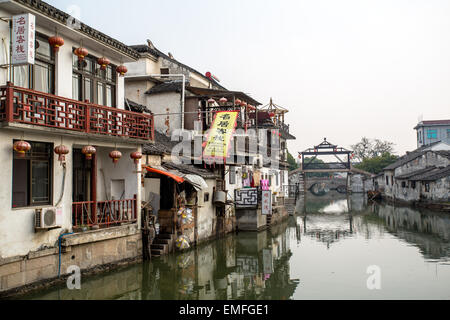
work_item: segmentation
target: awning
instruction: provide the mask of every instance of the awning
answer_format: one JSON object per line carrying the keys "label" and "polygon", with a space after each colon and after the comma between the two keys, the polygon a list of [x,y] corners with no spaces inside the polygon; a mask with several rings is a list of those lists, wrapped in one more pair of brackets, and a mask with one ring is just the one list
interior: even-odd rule
{"label": "awning", "polygon": [[201,176],[193,174],[186,174],[181,172],[177,170],[171,169],[170,170],[161,166],[152,166],[154,167],[147,166],[143,166],[147,171],[167,176],[174,180],[178,183],[188,182],[190,184],[198,191],[209,188],[206,182]]}
{"label": "awning", "polygon": [[208,188],[208,186],[205,180],[201,177],[197,175],[189,174],[185,174],[187,175],[184,175],[185,180],[189,182],[197,191],[203,190]]}
{"label": "awning", "polygon": [[182,183],[185,181],[184,178],[173,173],[169,172],[165,170],[159,169],[157,169],[147,166],[142,167],[147,170],[149,172],[151,172],[167,176],[171,178],[177,182],[178,183]]}

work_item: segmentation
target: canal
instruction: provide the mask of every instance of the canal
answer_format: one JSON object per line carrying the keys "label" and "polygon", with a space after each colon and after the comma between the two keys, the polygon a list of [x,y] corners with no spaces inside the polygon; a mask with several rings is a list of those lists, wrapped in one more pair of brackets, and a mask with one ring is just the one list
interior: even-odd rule
{"label": "canal", "polygon": [[[192,250],[96,276],[82,278],[81,290],[70,290],[63,286],[41,291],[22,297],[26,299],[107,299],[168,300],[198,299],[202,300],[277,299],[450,299],[450,214],[382,204],[369,204],[361,194],[348,197],[333,192],[319,198],[310,194],[298,201],[296,208],[297,215],[269,230],[259,233],[241,233],[208,243]],[[368,278],[372,287],[372,291],[368,287]],[[373,289],[373,283],[380,284]]]}

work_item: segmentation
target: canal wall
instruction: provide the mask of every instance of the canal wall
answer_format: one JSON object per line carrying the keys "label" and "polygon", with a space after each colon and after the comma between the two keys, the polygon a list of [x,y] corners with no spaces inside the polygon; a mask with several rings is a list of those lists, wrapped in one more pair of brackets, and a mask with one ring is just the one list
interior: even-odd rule
{"label": "canal wall", "polygon": [[54,247],[31,252],[24,256],[18,256],[4,259],[0,259],[0,297],[13,295],[48,286],[60,281],[70,275],[67,271],[70,266],[78,266],[83,274],[99,272],[122,265],[133,263],[142,260],[142,246],[141,233],[136,225],[127,225],[103,230],[88,231],[83,233],[67,235],[61,241],[61,247],[58,242]]}

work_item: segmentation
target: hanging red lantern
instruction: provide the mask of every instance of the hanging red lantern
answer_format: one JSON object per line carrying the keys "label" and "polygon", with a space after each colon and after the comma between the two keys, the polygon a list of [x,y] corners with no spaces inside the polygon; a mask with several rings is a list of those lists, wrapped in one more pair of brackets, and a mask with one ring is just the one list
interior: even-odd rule
{"label": "hanging red lantern", "polygon": [[31,151],[31,145],[27,142],[22,140],[14,143],[13,148],[18,154],[18,157],[23,158],[25,157],[26,151],[27,153],[30,149]]}
{"label": "hanging red lantern", "polygon": [[214,104],[216,101],[212,98],[211,97],[208,101],[207,100],[208,104]]}
{"label": "hanging red lantern", "polygon": [[227,100],[225,97],[222,98],[218,101],[222,104],[224,104],[228,102],[228,98]]}
{"label": "hanging red lantern", "polygon": [[133,159],[135,164],[139,164],[139,160],[142,159],[143,156],[141,152],[137,151],[132,153],[131,153],[130,157]]}
{"label": "hanging red lantern", "polygon": [[269,114],[270,119],[271,118],[275,117],[275,113],[271,112]]}
{"label": "hanging red lantern", "polygon": [[112,158],[114,164],[118,163],[119,159],[122,157],[122,153],[120,151],[116,150],[109,152],[109,157]]}
{"label": "hanging red lantern", "polygon": [[116,72],[120,74],[120,76],[124,76],[128,71],[127,67],[123,66],[125,65],[121,65],[116,68]]}
{"label": "hanging red lantern", "polygon": [[247,105],[247,103],[243,101],[242,101],[241,105],[242,107],[246,107]]}
{"label": "hanging red lantern", "polygon": [[63,162],[65,162],[65,155],[66,155],[70,152],[68,147],[64,145],[60,145],[56,147],[55,147],[54,151],[57,155],[58,153],[58,161]]}
{"label": "hanging red lantern", "polygon": [[87,146],[83,147],[82,152],[85,156],[87,160],[91,160],[93,155],[96,154],[96,150],[95,147],[88,145],[90,146]]}
{"label": "hanging red lantern", "polygon": [[75,55],[78,56],[78,59],[80,62],[84,60],[84,59],[89,53],[87,49],[83,47],[78,47],[74,52]]}
{"label": "hanging red lantern", "polygon": [[62,37],[58,36],[53,36],[48,39],[49,44],[53,47],[54,51],[54,52],[58,52],[60,47],[62,47],[64,44],[64,39]]}
{"label": "hanging red lantern", "polygon": [[97,63],[101,66],[101,70],[106,70],[107,66],[110,64],[110,60],[105,57],[102,57],[97,59]]}
{"label": "hanging red lantern", "polygon": [[240,106],[242,101],[240,99],[236,99],[235,101],[235,105],[239,106],[239,104]]}

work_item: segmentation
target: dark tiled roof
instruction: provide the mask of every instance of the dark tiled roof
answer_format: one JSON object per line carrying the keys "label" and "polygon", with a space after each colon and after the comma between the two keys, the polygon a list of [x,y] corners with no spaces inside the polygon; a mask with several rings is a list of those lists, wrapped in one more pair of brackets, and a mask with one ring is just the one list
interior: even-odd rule
{"label": "dark tiled roof", "polygon": [[446,166],[448,167],[440,168],[435,168],[435,169],[420,175],[415,176],[410,179],[410,180],[417,181],[435,181],[445,177],[450,176],[450,166]]}
{"label": "dark tiled roof", "polygon": [[133,46],[129,46],[140,53],[149,53],[157,57],[161,57],[179,65],[190,71],[198,74],[215,85],[216,86],[222,89],[226,90],[227,89],[218,83],[218,82],[211,78],[208,78],[198,71],[170,57],[156,48],[152,48],[147,45],[131,45]]}
{"label": "dark tiled roof", "polygon": [[155,86],[145,92],[145,94],[152,95],[152,94],[156,94],[170,92],[176,92],[181,93],[182,91],[182,81],[170,81],[172,82],[167,82],[155,85]]}
{"label": "dark tiled roof", "polygon": [[177,170],[185,174],[193,174],[198,175],[204,178],[212,178],[210,179],[218,178],[218,175],[214,173],[214,172],[210,170],[205,168],[201,168],[197,166],[185,164],[175,164],[171,162],[165,162],[161,165],[165,168],[169,170]]}
{"label": "dark tiled roof", "polygon": [[175,147],[179,142],[175,141],[171,141],[171,138],[166,136],[166,135],[155,130],[155,143],[153,144],[144,144],[143,149],[143,153],[146,154],[154,155],[171,154],[173,147]]}
{"label": "dark tiled roof", "polygon": [[393,170],[417,158],[421,156],[427,152],[426,150],[421,149],[417,149],[417,150],[410,152],[403,156],[398,159],[397,161],[383,169],[384,170]]}
{"label": "dark tiled roof", "polygon": [[232,91],[228,90],[214,89],[194,87],[190,86],[186,88],[191,92],[197,95],[202,96],[215,97],[220,99],[222,97],[230,97],[234,96],[246,102],[256,106],[260,106],[262,104],[251,97],[249,95],[239,91]]}
{"label": "dark tiled roof", "polygon": [[405,174],[397,176],[394,178],[402,180],[403,179],[408,179],[412,178],[416,176],[422,175],[435,169],[437,168],[435,166],[431,166],[423,169],[418,170]]}
{"label": "dark tiled roof", "polygon": [[[138,52],[130,47],[120,42],[93,28],[92,28],[81,22],[80,23],[81,29],[78,31],[105,44],[111,46],[125,54],[137,60],[141,57]],[[12,0],[31,9],[35,10],[48,17],[58,22],[62,23],[66,25],[70,15],[50,5],[45,2],[38,0]]]}
{"label": "dark tiled roof", "polygon": [[448,150],[441,150],[439,151],[433,151],[437,154],[443,157],[450,159],[450,151]]}
{"label": "dark tiled roof", "polygon": [[144,112],[149,113],[151,113],[151,111],[145,106],[137,103],[125,98],[125,104],[126,110],[142,113]]}

